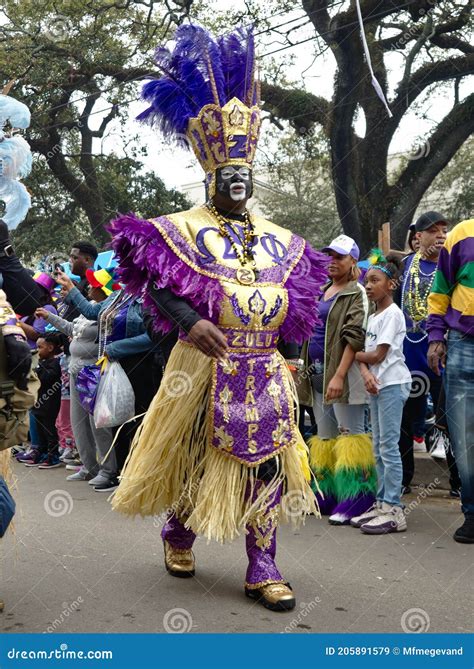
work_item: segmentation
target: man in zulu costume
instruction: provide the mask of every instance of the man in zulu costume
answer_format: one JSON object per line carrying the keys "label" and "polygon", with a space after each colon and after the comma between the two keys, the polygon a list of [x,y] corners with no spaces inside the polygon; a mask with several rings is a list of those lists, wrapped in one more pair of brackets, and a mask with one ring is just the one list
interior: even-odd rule
{"label": "man in zulu costume", "polygon": [[246,204],[252,193],[252,167],[260,125],[259,90],[255,75],[254,46],[251,31],[239,30],[216,40],[200,27],[185,24],[176,31],[174,51],[158,48],[155,60],[165,76],[144,85],[143,96],[151,105],[138,118],[156,124],[168,137],[187,138],[206,173],[209,202],[191,210],[146,221],[129,214],[118,217],[109,227],[128,292],[142,296],[154,319],[155,329],[165,333],[180,324],[179,340],[171,352],[161,385],[136,437],[113,501],[113,508],[127,515],[154,515],[169,510],[162,533],[167,571],[174,576],[193,576],[195,568],[192,546],[197,533],[222,542],[245,532],[248,563],[244,593],[273,610],[289,610],[295,606],[294,594],[274,563],[278,519],[298,521],[317,510],[309,479],[306,448],[295,422],[296,389],[285,359],[299,357],[295,345],[310,336],[316,320],[315,297],[325,278],[325,260],[297,235],[247,211]]}

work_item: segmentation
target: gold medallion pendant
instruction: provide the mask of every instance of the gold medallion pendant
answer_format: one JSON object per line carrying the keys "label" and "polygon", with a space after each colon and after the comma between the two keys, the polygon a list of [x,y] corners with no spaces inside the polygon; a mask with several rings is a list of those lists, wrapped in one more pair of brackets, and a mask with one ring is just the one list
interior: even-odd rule
{"label": "gold medallion pendant", "polygon": [[250,285],[254,283],[256,279],[256,275],[254,270],[250,268],[245,267],[237,268],[236,276],[238,281],[243,285]]}

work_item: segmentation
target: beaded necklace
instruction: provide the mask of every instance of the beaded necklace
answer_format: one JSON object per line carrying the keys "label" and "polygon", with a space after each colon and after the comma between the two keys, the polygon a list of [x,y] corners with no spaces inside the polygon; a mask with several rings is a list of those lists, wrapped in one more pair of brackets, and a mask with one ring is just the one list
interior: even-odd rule
{"label": "beaded necklace", "polygon": [[[95,321],[88,320],[85,316],[81,315],[74,320],[72,326],[72,339],[79,339],[83,334],[86,327],[90,325],[95,324]],[[91,303],[95,303],[92,300]]]}
{"label": "beaded necklace", "polygon": [[[235,221],[222,215],[211,202],[207,202],[206,206],[211,214],[217,219],[220,235],[227,238],[238,260],[242,267],[237,272],[237,278],[239,282],[245,285],[252,284],[256,279],[258,275],[256,268],[256,262],[254,258],[253,249],[255,235],[249,212],[245,210],[244,215],[243,240],[240,235],[236,226]],[[243,252],[241,253],[233,237],[229,232],[228,227],[240,242],[242,246]]]}
{"label": "beaded necklace", "polygon": [[[407,331],[406,338],[411,343],[418,343],[424,340],[429,334],[418,324],[428,318],[427,298],[431,290],[434,280],[436,268],[430,273],[425,273],[420,269],[421,253],[418,251],[413,257],[410,267],[406,271],[402,288],[401,301],[401,309],[408,314],[413,324],[411,332],[416,333],[422,333],[421,338],[414,340],[410,339]],[[420,275],[428,278],[423,295],[421,294],[420,285]]]}
{"label": "beaded necklace", "polygon": [[113,322],[119,310],[129,302],[132,300],[132,296],[127,294],[121,289],[111,302],[111,303],[104,308],[99,317],[99,359],[103,357],[105,353],[105,349],[109,338],[113,330]]}

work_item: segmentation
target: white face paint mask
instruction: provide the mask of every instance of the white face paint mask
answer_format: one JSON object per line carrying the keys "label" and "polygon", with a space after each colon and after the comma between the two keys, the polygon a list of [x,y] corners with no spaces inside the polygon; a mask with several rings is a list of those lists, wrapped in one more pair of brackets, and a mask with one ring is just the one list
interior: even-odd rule
{"label": "white face paint mask", "polygon": [[231,166],[227,166],[218,170],[217,177],[217,190],[223,195],[228,197],[235,202],[240,202],[250,197],[252,189],[252,181],[251,172],[249,168],[245,166],[237,167]]}
{"label": "white face paint mask", "polygon": [[237,184],[233,184],[230,186],[229,193],[232,200],[237,201],[241,201],[247,197],[245,185],[239,183]]}

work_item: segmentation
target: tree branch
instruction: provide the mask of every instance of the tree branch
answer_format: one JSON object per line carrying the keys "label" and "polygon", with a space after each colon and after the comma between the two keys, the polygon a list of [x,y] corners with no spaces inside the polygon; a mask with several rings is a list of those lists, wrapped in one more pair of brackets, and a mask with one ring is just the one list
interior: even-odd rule
{"label": "tree branch", "polygon": [[295,89],[286,89],[266,82],[262,82],[261,92],[264,103],[263,108],[268,111],[275,117],[290,121],[293,127],[301,131],[302,127],[307,130],[316,123],[319,124],[327,131],[329,122],[331,105],[328,101],[323,98],[301,90]]}
{"label": "tree branch", "polygon": [[[401,12],[400,4],[392,0],[364,0],[361,4],[361,12],[363,19],[365,25],[374,20],[381,21],[384,17]],[[333,19],[331,23],[331,27],[334,37],[338,42],[346,37],[348,32],[358,23],[358,17],[355,2],[351,2],[351,7],[344,12],[338,13]],[[403,10],[406,11],[417,11],[425,5],[429,6],[429,0],[405,0]]]}
{"label": "tree branch", "polygon": [[433,35],[433,19],[431,15],[429,15],[425,23],[415,44],[408,55],[405,64],[404,73],[398,88],[405,88],[410,78],[412,65],[414,60],[427,40]]}
{"label": "tree branch", "polygon": [[474,46],[464,41],[456,35],[439,35],[435,34],[430,40],[433,44],[441,48],[446,49],[455,49],[461,51],[465,53],[474,53]]}
{"label": "tree branch", "polygon": [[321,35],[322,39],[330,46],[334,40],[330,28],[331,18],[328,9],[328,0],[302,0],[302,6],[313,24],[317,33]]}
{"label": "tree branch", "polygon": [[435,62],[424,64],[416,71],[412,75],[405,85],[400,84],[395,98],[391,105],[393,117],[390,121],[390,127],[394,133],[403,115],[413,102],[427,87],[436,82],[448,80],[464,76],[474,71],[474,53]]}
{"label": "tree branch", "polygon": [[92,131],[91,132],[92,137],[97,138],[102,138],[107,127],[110,122],[118,115],[119,111],[119,104],[114,104],[111,110],[107,116],[103,119],[99,128],[99,129]]}
{"label": "tree branch", "polygon": [[404,232],[406,232],[406,226],[422,197],[438,174],[449,162],[462,145],[474,131],[474,92],[461,103],[455,106],[439,125],[425,143],[425,153],[429,154],[416,160],[411,160],[400,176],[396,184],[389,189],[389,199],[393,212],[392,221],[405,225]]}

